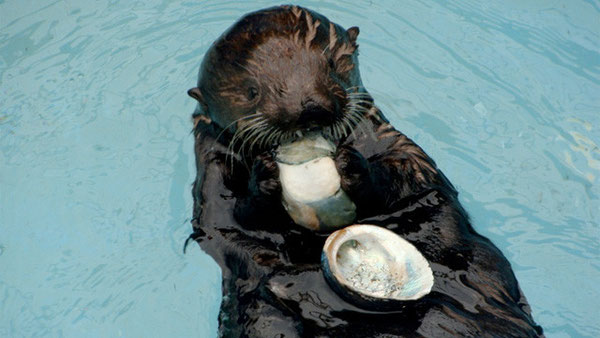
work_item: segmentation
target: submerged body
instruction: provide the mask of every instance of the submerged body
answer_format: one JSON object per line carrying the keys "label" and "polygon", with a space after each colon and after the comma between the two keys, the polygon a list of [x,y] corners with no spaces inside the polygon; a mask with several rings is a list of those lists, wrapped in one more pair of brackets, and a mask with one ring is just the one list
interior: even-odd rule
{"label": "submerged body", "polygon": [[[346,337],[411,336],[539,336],[543,330],[533,322],[529,308],[506,258],[488,239],[475,232],[454,188],[423,150],[389,124],[361,84],[356,51],[357,28],[344,29],[316,13],[298,7],[282,6],[248,14],[212,45],[203,62],[197,87],[189,91],[199,102],[195,122],[197,178],[194,185],[194,239],[220,265],[223,275],[223,299],[220,318],[220,333],[224,336]],[[428,262],[434,277],[432,291],[420,299],[403,301],[391,307],[373,307],[339,296],[326,281],[321,263],[322,249],[329,234],[313,231],[295,224],[283,207],[280,175],[273,150],[306,131],[320,133],[335,144],[333,159],[340,177],[340,185],[356,206],[356,223],[376,225],[390,230],[416,247]]]}

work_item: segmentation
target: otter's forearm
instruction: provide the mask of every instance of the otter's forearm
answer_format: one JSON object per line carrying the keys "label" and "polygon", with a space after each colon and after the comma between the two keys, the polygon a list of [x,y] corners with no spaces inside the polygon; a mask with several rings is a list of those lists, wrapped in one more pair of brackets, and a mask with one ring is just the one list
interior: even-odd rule
{"label": "otter's forearm", "polygon": [[240,224],[251,228],[257,226],[261,227],[275,224],[281,221],[283,216],[287,217],[282,205],[281,186],[278,167],[271,154],[266,153],[260,155],[254,160],[250,174],[246,182],[244,191],[238,196],[234,212],[236,219]]}
{"label": "otter's forearm", "polygon": [[277,198],[273,196],[268,196],[259,192],[249,192],[248,195],[238,198],[236,201],[234,212],[234,216],[237,222],[244,227],[251,228],[263,227],[272,225],[281,220],[284,210],[281,202],[281,198]]}
{"label": "otter's forearm", "polygon": [[405,135],[395,129],[385,118],[378,108],[374,107],[364,113],[364,118],[362,122],[355,130],[355,134],[348,139],[347,144],[355,149],[365,158],[367,163],[368,181],[376,189],[370,189],[378,193],[370,193],[369,189],[363,189],[363,199],[370,201],[373,207],[379,210],[390,210],[400,200],[409,196],[418,194],[426,190],[438,188],[454,191],[454,189],[444,176],[437,168],[435,163],[424,151]]}

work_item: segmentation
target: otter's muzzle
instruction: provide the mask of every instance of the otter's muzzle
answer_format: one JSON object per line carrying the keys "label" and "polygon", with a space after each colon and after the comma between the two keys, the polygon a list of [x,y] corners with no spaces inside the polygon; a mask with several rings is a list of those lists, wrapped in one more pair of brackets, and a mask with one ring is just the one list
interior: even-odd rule
{"label": "otter's muzzle", "polygon": [[312,127],[323,126],[327,126],[331,125],[335,122],[335,118],[334,113],[328,110],[317,104],[309,103],[303,106],[303,110],[300,114],[297,123],[299,126],[308,128]]}

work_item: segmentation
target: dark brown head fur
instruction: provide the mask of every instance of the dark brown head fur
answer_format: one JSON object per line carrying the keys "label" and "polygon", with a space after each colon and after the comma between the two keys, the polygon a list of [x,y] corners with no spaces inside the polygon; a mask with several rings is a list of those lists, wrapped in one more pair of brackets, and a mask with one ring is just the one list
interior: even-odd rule
{"label": "dark brown head fur", "polygon": [[297,6],[280,6],[249,14],[243,17],[227,31],[210,47],[202,63],[197,88],[190,89],[189,94],[200,103],[194,115],[196,119],[208,118],[218,126],[240,134],[229,141],[242,141],[252,145],[272,146],[285,139],[292,137],[299,131],[316,129],[336,139],[340,138],[357,124],[360,116],[355,111],[361,97],[362,85],[358,68],[356,39],[359,32],[357,26],[346,30],[319,14]]}

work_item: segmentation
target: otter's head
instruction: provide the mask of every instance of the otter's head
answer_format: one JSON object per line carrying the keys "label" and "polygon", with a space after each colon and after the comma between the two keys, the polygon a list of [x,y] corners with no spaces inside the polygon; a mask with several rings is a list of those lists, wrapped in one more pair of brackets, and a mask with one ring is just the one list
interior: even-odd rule
{"label": "otter's head", "polygon": [[189,94],[200,102],[195,115],[207,117],[222,128],[232,132],[234,136],[230,141],[243,140],[254,146],[270,147],[308,131],[318,131],[335,140],[344,137],[360,121],[362,105],[369,99],[362,86],[358,66],[356,41],[359,30],[356,26],[346,30],[319,14],[296,6],[281,6],[250,13],[239,20],[214,43],[207,52],[201,66],[197,88],[190,89]]}

